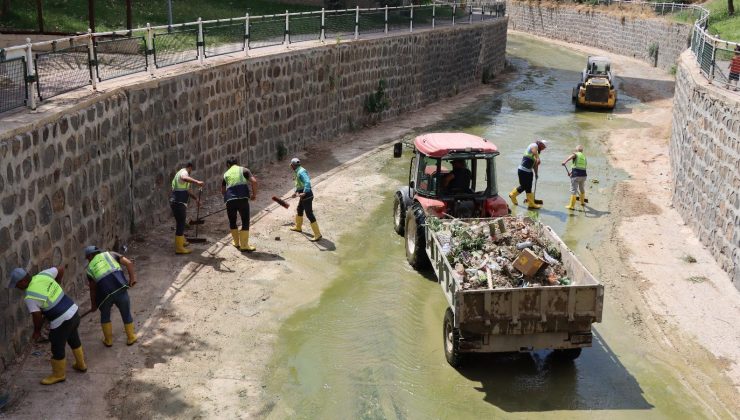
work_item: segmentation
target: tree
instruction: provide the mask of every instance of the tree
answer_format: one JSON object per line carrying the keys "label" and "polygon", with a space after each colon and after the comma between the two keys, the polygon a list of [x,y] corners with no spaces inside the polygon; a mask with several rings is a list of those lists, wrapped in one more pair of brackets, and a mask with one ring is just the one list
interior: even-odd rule
{"label": "tree", "polygon": [[733,0],[727,0],[728,4],[728,15],[733,16],[735,11],[734,8]]}
{"label": "tree", "polygon": [[1,16],[5,17],[10,11],[10,0],[3,0],[2,3],[2,7],[0,10],[0,16]]}

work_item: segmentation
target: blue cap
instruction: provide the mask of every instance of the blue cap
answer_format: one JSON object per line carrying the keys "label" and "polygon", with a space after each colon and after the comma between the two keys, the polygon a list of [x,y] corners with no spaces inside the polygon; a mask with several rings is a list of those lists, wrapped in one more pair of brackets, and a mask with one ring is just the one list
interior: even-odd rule
{"label": "blue cap", "polygon": [[95,246],[91,245],[86,247],[85,246],[84,252],[86,257],[96,253],[98,253],[102,251]]}
{"label": "blue cap", "polygon": [[18,282],[22,280],[28,275],[27,271],[21,268],[16,268],[12,270],[10,277],[10,281],[8,285],[9,290],[10,289],[15,288]]}

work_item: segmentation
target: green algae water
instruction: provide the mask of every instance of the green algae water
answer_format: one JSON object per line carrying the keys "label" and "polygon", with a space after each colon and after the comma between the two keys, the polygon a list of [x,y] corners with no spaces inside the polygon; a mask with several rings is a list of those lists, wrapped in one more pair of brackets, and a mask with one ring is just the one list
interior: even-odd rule
{"label": "green algae water", "polygon": [[[333,279],[317,303],[296,312],[284,322],[266,382],[271,418],[342,419],[443,419],[531,417],[581,418],[691,418],[706,416],[705,409],[684,388],[664,357],[646,355],[637,338],[623,333],[625,316],[607,302],[603,323],[595,325],[594,346],[573,363],[556,363],[545,350],[530,354],[472,355],[458,371],[445,362],[442,343],[442,324],[446,302],[432,273],[417,273],[406,263],[402,238],[393,231],[391,214],[395,186],[389,184],[382,203],[372,211],[371,220],[357,232],[338,239]],[[609,198],[615,184],[626,175],[610,167],[605,157],[604,130],[625,127],[618,113],[642,104],[622,94],[616,112],[573,112],[569,91],[578,79],[585,55],[510,35],[507,52],[519,75],[501,86],[501,92],[484,99],[425,131],[464,131],[491,139],[499,148],[497,175],[500,194],[504,196],[517,184],[515,171],[525,147],[539,136],[552,141],[545,152],[536,194],[546,205],[535,215],[555,230],[577,254],[604,241],[603,224],[608,218]],[[589,161],[589,182],[588,187],[589,211],[572,216],[563,208],[569,196],[569,181],[560,163],[579,144],[583,144]],[[398,160],[387,158],[386,172],[399,186],[407,183],[409,154]],[[512,208],[514,214],[530,214],[523,206]]]}

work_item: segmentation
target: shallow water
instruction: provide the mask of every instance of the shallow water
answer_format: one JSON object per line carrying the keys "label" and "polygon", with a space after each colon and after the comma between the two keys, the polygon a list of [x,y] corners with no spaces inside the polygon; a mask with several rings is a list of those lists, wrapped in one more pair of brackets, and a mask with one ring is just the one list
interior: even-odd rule
{"label": "shallow water", "polygon": [[[626,332],[625,318],[607,297],[603,324],[596,324],[594,347],[586,350],[574,363],[555,363],[547,351],[509,355],[477,355],[468,359],[464,367],[456,371],[445,362],[442,344],[442,321],[447,304],[431,273],[417,273],[406,264],[402,238],[393,232],[391,212],[394,186],[389,184],[383,203],[373,211],[372,220],[352,235],[346,235],[337,242],[337,274],[316,304],[298,311],[284,322],[269,373],[267,394],[272,396],[271,418],[418,418],[571,417],[630,418],[636,417],[671,418],[706,416],[705,409],[681,383],[669,357],[641,346],[640,339]],[[578,79],[585,57],[569,50],[510,35],[508,47],[509,59],[516,65],[518,76],[500,86],[503,92],[485,99],[426,131],[463,131],[487,137],[500,148],[497,172],[500,194],[505,196],[516,184],[516,169],[523,150],[534,138],[543,137],[552,141],[544,154],[537,194],[546,204],[540,212],[530,213],[522,205],[513,209],[514,214],[533,214],[552,227],[577,254],[600,245],[613,185],[626,176],[608,165],[603,144],[604,130],[626,127],[620,116],[643,104],[622,94],[616,112],[573,112],[569,91]],[[588,211],[571,215],[563,208],[569,196],[569,181],[560,163],[578,143],[584,145],[589,164]],[[387,161],[387,173],[401,185],[407,182],[409,154],[400,159]],[[594,270],[599,263],[588,259],[585,264]]]}

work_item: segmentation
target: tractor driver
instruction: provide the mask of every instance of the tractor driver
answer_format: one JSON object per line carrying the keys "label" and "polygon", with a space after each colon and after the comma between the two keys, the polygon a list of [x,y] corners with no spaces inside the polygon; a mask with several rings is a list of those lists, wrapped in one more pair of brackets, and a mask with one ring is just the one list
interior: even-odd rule
{"label": "tractor driver", "polygon": [[443,177],[442,187],[448,191],[465,192],[469,192],[471,183],[472,176],[471,171],[467,168],[463,159],[454,159],[452,162],[452,170]]}

